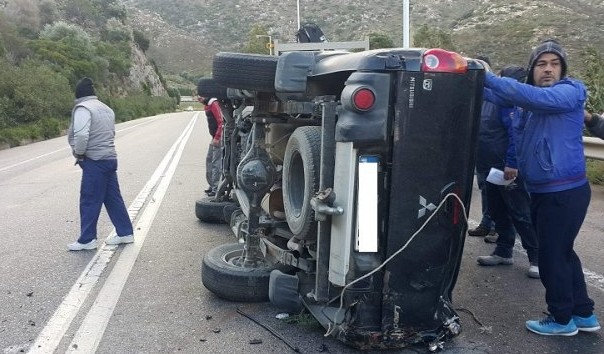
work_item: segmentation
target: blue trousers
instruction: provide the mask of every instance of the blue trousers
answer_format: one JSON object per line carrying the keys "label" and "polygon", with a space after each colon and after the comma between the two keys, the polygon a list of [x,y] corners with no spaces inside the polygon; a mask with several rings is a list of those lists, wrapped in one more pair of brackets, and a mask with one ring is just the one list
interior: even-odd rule
{"label": "blue trousers", "polygon": [[526,190],[521,175],[516,180],[507,186],[501,186],[486,182],[488,207],[498,235],[496,248],[493,254],[506,258],[512,257],[513,253],[513,249],[517,233],[519,234],[523,248],[527,251],[529,262],[536,265],[538,264],[538,237],[531,221],[530,196]]}
{"label": "blue trousers", "polygon": [[78,242],[83,243],[87,243],[97,238],[97,226],[98,220],[102,206],[104,205],[118,236],[133,235],[133,227],[120,191],[117,175],[117,160],[97,160],[85,159],[78,163],[82,169],[82,177],[80,191],[80,210],[81,232]]}
{"label": "blue trousers", "polygon": [[593,312],[594,302],[589,298],[580,259],[573,249],[575,240],[586,215],[592,192],[588,183],[580,187],[560,192],[539,194],[531,192],[531,203],[532,217],[539,239],[539,267],[541,280],[546,290],[546,302],[548,306],[548,310],[558,323],[567,324],[573,314],[583,317],[590,316]]}

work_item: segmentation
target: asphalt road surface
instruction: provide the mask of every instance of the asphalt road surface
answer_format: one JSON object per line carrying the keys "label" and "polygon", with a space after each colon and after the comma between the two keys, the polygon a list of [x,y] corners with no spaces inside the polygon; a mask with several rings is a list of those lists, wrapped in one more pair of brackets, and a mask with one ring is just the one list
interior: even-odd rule
{"label": "asphalt road surface", "polygon": [[[183,112],[140,119],[118,125],[116,142],[119,158],[118,174],[124,199],[134,220],[136,243],[125,246],[106,246],[96,251],[68,252],[65,246],[79,236],[78,200],[81,171],[75,164],[65,137],[0,151],[0,349],[4,353],[233,353],[293,353],[292,346],[304,353],[361,353],[329,337],[324,337],[325,330],[301,316],[293,316],[289,322],[275,318],[283,312],[267,303],[231,303],[217,298],[201,285],[200,266],[204,254],[219,244],[237,242],[226,225],[203,224],[196,219],[193,207],[205,188],[205,154],[210,140],[203,112]],[[545,309],[543,288],[539,280],[529,279],[525,274],[528,264],[525,253],[518,246],[514,266],[486,267],[477,266],[476,256],[490,254],[493,248],[479,237],[468,237],[453,300],[461,318],[462,334],[444,345],[442,352],[450,353],[604,353],[603,332],[564,337],[541,337],[528,332],[523,321],[540,317]],[[575,246],[584,265],[590,295],[596,301],[596,312],[604,321],[604,261],[601,255],[604,248],[604,189],[594,187],[589,214]],[[99,221],[98,237],[101,241],[112,233],[112,227],[104,210]],[[470,227],[476,226],[481,202],[476,191],[470,213]],[[421,345],[385,353],[429,353],[427,346]],[[238,312],[238,308],[279,333],[279,338]]]}

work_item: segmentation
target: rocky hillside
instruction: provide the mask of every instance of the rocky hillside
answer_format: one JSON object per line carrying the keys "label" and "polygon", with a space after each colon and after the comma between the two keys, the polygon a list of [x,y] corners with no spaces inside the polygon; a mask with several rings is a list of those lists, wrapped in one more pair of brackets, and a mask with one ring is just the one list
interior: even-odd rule
{"label": "rocky hillside", "polygon": [[131,65],[128,79],[130,88],[136,90],[142,90],[145,86],[149,90],[152,96],[168,96],[166,89],[154,67],[151,64],[146,54],[136,46],[132,45],[132,65]]}
{"label": "rocky hillside", "polygon": [[[297,26],[297,2],[299,1],[301,22],[315,22],[321,27],[330,41],[358,40],[373,32],[384,32],[398,45],[402,45],[402,0],[367,1],[363,0],[246,0],[183,0],[176,2],[161,0],[122,0],[128,8],[133,25],[147,34],[152,41],[148,53],[162,69],[175,73],[183,71],[208,71],[211,67],[211,58],[217,51],[238,51],[246,43],[249,30],[257,23],[266,26],[273,37],[282,41],[293,41]],[[437,27],[450,33],[458,51],[472,57],[478,53],[490,56],[496,67],[509,63],[525,64],[530,48],[543,39],[556,37],[568,48],[575,65],[579,64],[581,51],[588,46],[604,49],[604,2],[589,0],[555,0],[549,1],[499,0],[425,0],[411,3],[411,39],[414,29],[422,25]]]}

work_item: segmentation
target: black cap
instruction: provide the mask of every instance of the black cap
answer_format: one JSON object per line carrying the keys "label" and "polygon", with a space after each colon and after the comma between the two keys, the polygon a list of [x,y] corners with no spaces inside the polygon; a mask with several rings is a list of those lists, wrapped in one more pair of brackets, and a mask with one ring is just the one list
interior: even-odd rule
{"label": "black cap", "polygon": [[561,78],[566,77],[567,67],[567,53],[556,40],[550,39],[544,41],[535,48],[532,52],[529,59],[527,82],[529,84],[534,85],[533,76],[533,70],[536,63],[539,57],[543,54],[547,53],[551,53],[555,54],[560,58],[562,66]]}
{"label": "black cap", "polygon": [[485,62],[490,66],[491,66],[490,58],[486,55],[478,55],[477,54],[476,59],[481,60]]}
{"label": "black cap", "polygon": [[516,65],[510,65],[506,66],[500,71],[499,76],[504,77],[509,77],[521,82],[525,82],[525,81],[527,77],[527,73],[526,69],[520,66]]}
{"label": "black cap", "polygon": [[95,96],[95,93],[92,80],[88,77],[84,77],[77,83],[75,91],[75,97],[78,98],[89,96]]}

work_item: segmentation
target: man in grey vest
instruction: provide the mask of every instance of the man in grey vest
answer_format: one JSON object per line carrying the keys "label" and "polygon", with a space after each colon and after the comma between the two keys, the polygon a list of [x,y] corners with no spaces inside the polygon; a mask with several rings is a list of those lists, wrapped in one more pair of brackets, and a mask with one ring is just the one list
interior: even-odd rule
{"label": "man in grey vest", "polygon": [[97,223],[103,203],[117,232],[106,239],[105,243],[111,245],[134,242],[133,227],[120,191],[117,175],[117,156],[114,143],[115,131],[115,114],[111,108],[99,101],[95,93],[92,80],[88,78],[83,78],[78,82],[75,92],[76,99],[72,115],[68,138],[76,163],[82,168],[82,177],[80,193],[80,210],[81,232],[77,241],[68,245],[69,251],[89,250],[97,248]]}

